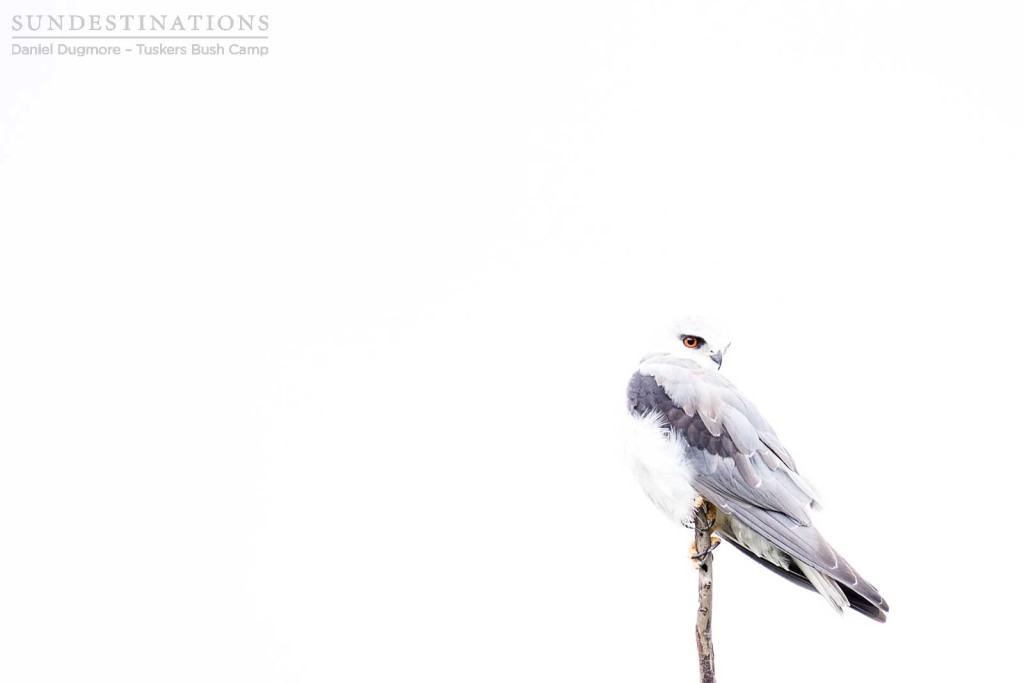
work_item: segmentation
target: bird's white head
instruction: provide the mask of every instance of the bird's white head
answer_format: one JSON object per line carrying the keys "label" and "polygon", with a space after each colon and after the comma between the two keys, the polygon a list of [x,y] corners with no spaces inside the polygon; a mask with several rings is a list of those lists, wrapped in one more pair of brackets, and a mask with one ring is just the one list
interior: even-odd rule
{"label": "bird's white head", "polygon": [[706,318],[692,316],[678,319],[670,329],[671,337],[666,341],[667,347],[662,350],[672,356],[693,360],[702,367],[716,370],[720,368],[725,354],[731,344],[730,337],[721,326],[713,323]]}

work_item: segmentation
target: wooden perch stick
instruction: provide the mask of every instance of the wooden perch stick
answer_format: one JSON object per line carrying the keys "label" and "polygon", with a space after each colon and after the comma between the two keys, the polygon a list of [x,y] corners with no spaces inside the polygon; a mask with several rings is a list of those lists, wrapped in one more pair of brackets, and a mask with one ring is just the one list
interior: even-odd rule
{"label": "wooden perch stick", "polygon": [[700,557],[703,552],[703,559],[698,560],[698,596],[699,600],[696,624],[696,639],[701,683],[715,683],[714,654],[712,639],[712,567],[713,561],[711,529],[716,515],[716,508],[709,502],[699,499],[695,508],[694,523],[696,556]]}

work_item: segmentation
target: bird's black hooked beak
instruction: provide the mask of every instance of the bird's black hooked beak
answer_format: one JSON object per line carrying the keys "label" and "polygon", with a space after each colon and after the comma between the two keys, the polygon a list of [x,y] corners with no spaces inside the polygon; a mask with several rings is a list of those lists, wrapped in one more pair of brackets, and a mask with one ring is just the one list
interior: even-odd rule
{"label": "bird's black hooked beak", "polygon": [[723,358],[723,351],[719,350],[709,357],[715,362],[720,370],[722,364]]}

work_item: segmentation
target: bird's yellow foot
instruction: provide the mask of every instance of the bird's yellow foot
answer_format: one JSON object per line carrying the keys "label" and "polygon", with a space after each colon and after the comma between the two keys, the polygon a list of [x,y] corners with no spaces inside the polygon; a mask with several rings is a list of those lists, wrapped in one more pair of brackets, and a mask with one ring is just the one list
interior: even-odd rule
{"label": "bird's yellow foot", "polygon": [[[701,495],[694,500],[693,507],[695,511],[694,518],[695,530],[703,532],[713,530],[715,526],[717,515],[717,510],[715,506],[707,502]],[[702,513],[707,522],[707,526],[697,526],[697,521],[701,516]]]}
{"label": "bird's yellow foot", "polygon": [[699,568],[703,562],[721,543],[723,539],[713,536],[711,539],[711,544],[709,548],[698,554],[696,547],[696,541],[692,541],[690,545],[690,556],[694,563],[695,568]]}

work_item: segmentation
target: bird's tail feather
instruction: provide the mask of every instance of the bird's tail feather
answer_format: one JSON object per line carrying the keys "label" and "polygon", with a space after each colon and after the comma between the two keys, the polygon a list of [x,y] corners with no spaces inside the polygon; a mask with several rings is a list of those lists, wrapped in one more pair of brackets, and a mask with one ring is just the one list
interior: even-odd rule
{"label": "bird's tail feather", "polygon": [[[786,569],[770,561],[760,557],[728,535],[722,534],[735,547],[750,558],[779,575],[804,588],[820,592],[808,577],[793,567]],[[876,604],[850,587],[834,581],[846,599],[846,604],[853,610],[879,622],[885,622],[888,606],[883,602],[884,608]]]}
{"label": "bird's tail feather", "polygon": [[837,612],[842,613],[846,607],[850,607],[850,601],[835,580],[823,574],[819,571],[792,557],[792,560],[814,588]]}

